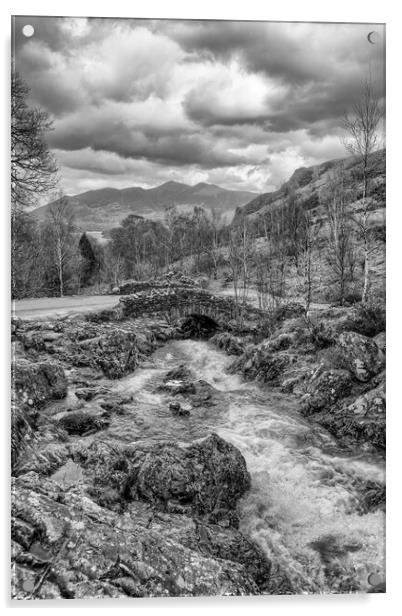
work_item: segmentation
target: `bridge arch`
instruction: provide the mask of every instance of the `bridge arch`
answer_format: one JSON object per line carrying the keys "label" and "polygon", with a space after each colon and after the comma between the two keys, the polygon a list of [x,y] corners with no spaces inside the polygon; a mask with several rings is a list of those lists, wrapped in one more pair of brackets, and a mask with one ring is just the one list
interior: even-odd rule
{"label": "bridge arch", "polygon": [[183,333],[191,337],[202,338],[208,337],[214,334],[220,329],[220,325],[211,317],[204,314],[193,313],[183,317],[180,327]]}

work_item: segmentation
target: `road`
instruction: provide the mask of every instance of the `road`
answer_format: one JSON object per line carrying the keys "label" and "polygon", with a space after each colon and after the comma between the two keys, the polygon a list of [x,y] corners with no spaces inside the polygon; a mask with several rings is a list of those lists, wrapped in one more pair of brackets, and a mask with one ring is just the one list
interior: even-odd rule
{"label": "road", "polygon": [[37,319],[58,318],[96,311],[112,307],[118,304],[120,296],[114,295],[80,296],[75,296],[44,298],[37,298],[18,300],[12,302],[12,314],[19,318],[33,320]]}

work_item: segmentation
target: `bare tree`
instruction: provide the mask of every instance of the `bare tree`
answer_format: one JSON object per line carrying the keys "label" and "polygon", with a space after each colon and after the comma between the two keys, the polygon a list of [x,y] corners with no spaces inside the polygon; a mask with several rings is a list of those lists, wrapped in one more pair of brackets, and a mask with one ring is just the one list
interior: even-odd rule
{"label": "bare tree", "polygon": [[74,218],[67,201],[65,197],[60,196],[58,200],[49,208],[48,219],[44,230],[46,235],[52,263],[56,269],[59,286],[59,291],[60,297],[63,297],[65,290],[65,277],[69,262],[72,256],[73,246]]}
{"label": "bare tree", "polygon": [[13,72],[11,84],[11,194],[13,210],[17,207],[26,207],[36,202],[39,196],[49,192],[57,183],[57,167],[54,157],[50,152],[44,138],[47,131],[51,130],[52,124],[47,113],[39,109],[30,108],[26,101],[30,90],[16,72]]}
{"label": "bare tree", "polygon": [[313,220],[310,212],[304,210],[301,225],[301,253],[303,264],[304,290],[305,310],[306,317],[308,315],[312,299],[314,277],[313,256],[313,250],[317,240],[322,224],[320,220]]}
{"label": "bare tree", "polygon": [[378,98],[375,94],[370,79],[366,79],[362,87],[360,99],[354,104],[351,116],[346,115],[343,121],[343,126],[349,136],[344,140],[344,144],[349,153],[357,157],[359,163],[362,186],[362,211],[360,217],[354,217],[355,222],[360,230],[363,239],[364,261],[364,280],[362,296],[362,303],[366,302],[369,287],[370,261],[369,233],[369,208],[370,204],[369,195],[370,184],[369,179],[369,155],[378,148],[378,126],[383,115],[383,109]]}
{"label": "bare tree", "polygon": [[254,255],[254,242],[248,228],[246,219],[244,216],[241,224],[231,230],[229,241],[229,262],[232,275],[234,295],[238,317],[238,321],[241,326],[242,320],[242,307],[247,299],[251,275],[250,268]]}
{"label": "bare tree", "polygon": [[344,176],[343,167],[339,166],[333,173],[328,182],[327,189],[319,194],[326,210],[328,221],[328,228],[327,249],[326,253],[327,261],[334,275],[334,282],[338,285],[340,305],[343,305],[345,299],[346,285],[350,268],[350,263],[352,243],[351,219],[347,207],[348,202],[347,193],[344,183]]}
{"label": "bare tree", "polygon": [[218,265],[221,254],[220,249],[220,233],[223,226],[222,215],[216,210],[212,210],[211,215],[211,234],[210,251],[211,257],[213,264],[213,275],[215,280],[217,279]]}

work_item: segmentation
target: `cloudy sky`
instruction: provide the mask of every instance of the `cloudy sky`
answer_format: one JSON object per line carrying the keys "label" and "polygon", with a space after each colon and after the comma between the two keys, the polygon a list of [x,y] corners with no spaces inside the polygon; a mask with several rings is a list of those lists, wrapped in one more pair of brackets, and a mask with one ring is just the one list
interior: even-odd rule
{"label": "cloudy sky", "polygon": [[[46,109],[55,121],[48,141],[60,165],[62,186],[68,195],[96,188],[137,186],[152,187],[171,179],[188,183],[209,182],[228,188],[263,192],[275,189],[298,168],[345,155],[341,140],[340,118],[358,96],[362,80],[371,71],[372,79],[379,93],[384,92],[384,29],[379,25],[147,20],[122,20],[70,18],[18,17],[14,22],[15,66],[31,88],[32,103]],[[34,34],[28,38],[21,31],[26,24],[34,26]],[[375,31],[372,45],[367,38],[369,31]]]}

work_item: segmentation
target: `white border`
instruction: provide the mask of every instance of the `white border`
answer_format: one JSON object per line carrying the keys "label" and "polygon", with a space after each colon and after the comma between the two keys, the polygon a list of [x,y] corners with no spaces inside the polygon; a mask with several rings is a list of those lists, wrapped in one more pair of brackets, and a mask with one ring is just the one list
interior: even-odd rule
{"label": "white border", "polygon": [[[400,477],[401,461],[398,455],[402,440],[401,419],[402,412],[399,388],[401,368],[398,359],[400,349],[401,313],[402,260],[400,247],[402,243],[402,204],[400,176],[402,172],[401,140],[401,57],[402,25],[396,0],[383,0],[377,3],[353,0],[338,0],[331,2],[316,0],[269,2],[265,0],[248,0],[240,3],[206,0],[196,3],[174,0],[148,0],[144,3],[115,0],[108,3],[80,0],[59,1],[31,0],[3,0],[0,26],[2,30],[3,60],[3,86],[0,98],[2,110],[3,135],[9,135],[10,18],[12,14],[27,15],[45,15],[98,16],[208,19],[252,19],[286,21],[335,21],[381,23],[387,23],[387,264],[388,318],[387,352],[388,362],[388,433],[387,562],[387,595],[340,596],[303,596],[254,598],[140,600],[37,602],[17,603],[8,601],[9,591],[8,554],[3,548],[1,562],[2,602],[4,607],[21,614],[26,610],[74,610],[74,614],[85,614],[90,610],[135,610],[137,614],[173,616],[177,613],[184,614],[225,613],[239,615],[251,609],[255,615],[280,612],[285,615],[295,612],[300,616],[343,614],[393,614],[402,603],[398,593],[402,580],[400,529],[402,520],[401,485]],[[3,140],[1,171],[3,192],[0,209],[3,234],[0,287],[2,291],[3,324],[2,331],[3,366],[1,371],[3,402],[1,409],[3,424],[1,433],[3,438],[2,459],[2,504],[1,509],[3,545],[7,545],[9,532],[9,472],[8,453],[9,423],[8,419],[9,375],[9,244],[9,137]]]}

